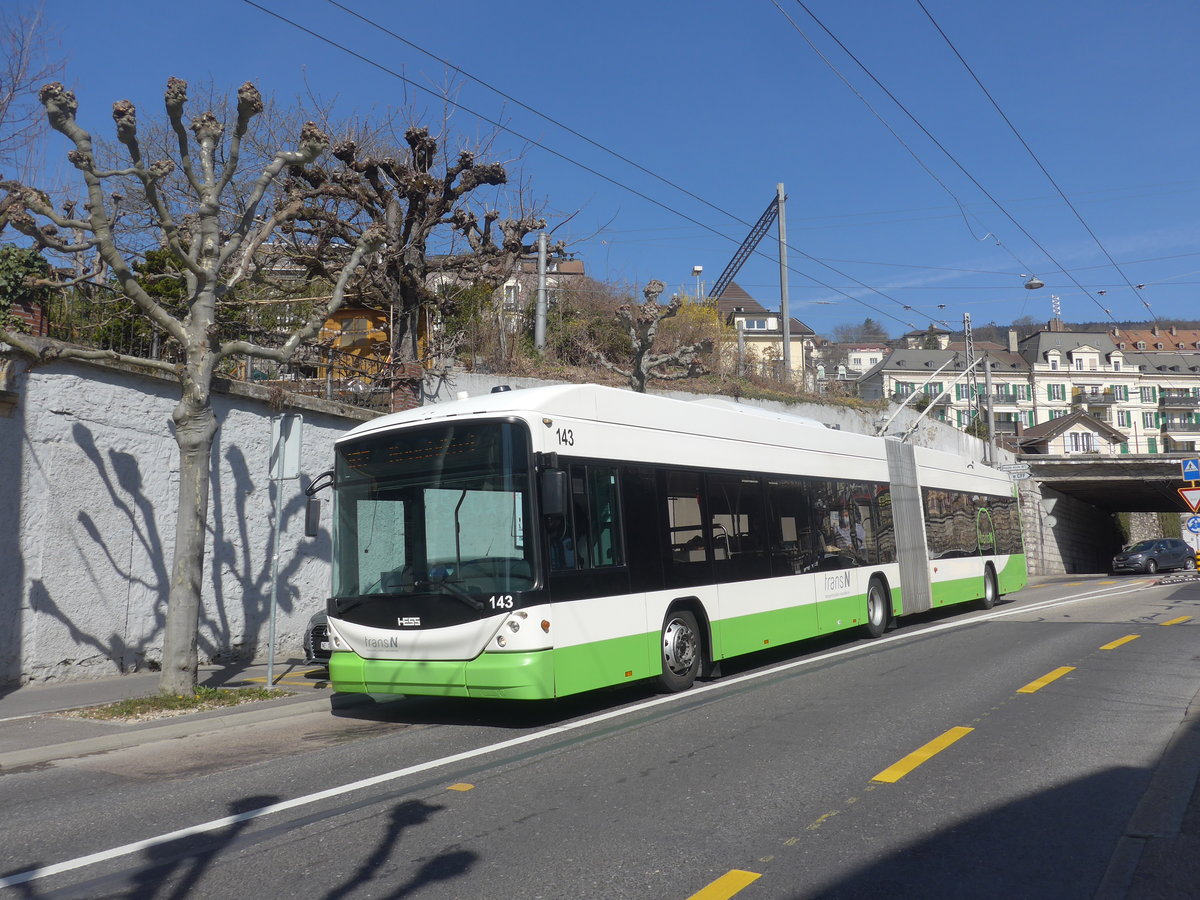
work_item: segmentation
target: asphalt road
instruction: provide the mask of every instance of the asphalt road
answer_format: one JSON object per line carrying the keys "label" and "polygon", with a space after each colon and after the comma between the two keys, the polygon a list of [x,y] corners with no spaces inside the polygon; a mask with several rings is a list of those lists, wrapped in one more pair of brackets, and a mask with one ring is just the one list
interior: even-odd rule
{"label": "asphalt road", "polygon": [[0,873],[11,876],[48,866],[38,877],[0,892],[11,897],[125,897],[664,898],[1092,898],[1158,761],[1199,688],[1200,583],[1151,587],[1147,579],[1091,579],[1030,589],[990,612],[924,616],[876,641],[841,638],[759,656],[684,694],[664,698],[639,687],[535,706],[418,699],[338,706],[332,711],[78,758],[0,776]]}

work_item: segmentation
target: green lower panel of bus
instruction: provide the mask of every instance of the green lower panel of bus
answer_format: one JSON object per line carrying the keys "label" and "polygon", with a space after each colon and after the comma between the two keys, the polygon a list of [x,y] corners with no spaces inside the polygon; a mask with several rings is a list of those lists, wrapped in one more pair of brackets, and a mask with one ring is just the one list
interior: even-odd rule
{"label": "green lower panel of bus", "polygon": [[426,661],[365,659],[352,652],[335,652],[330,661],[330,680],[335,691],[354,693],[385,693],[436,696],[529,700],[552,698],[658,675],[658,670],[651,671],[650,659],[657,661],[657,634],[636,635],[559,649],[522,653],[485,653],[471,661]]}
{"label": "green lower panel of bus", "polygon": [[[983,594],[983,577],[973,577],[935,582],[931,585],[932,595],[932,603],[935,607],[967,602],[981,598]],[[1011,593],[1025,586],[1028,580],[1025,557],[1021,555],[1009,557],[1007,562],[1001,570],[997,572],[997,586],[1000,594]]]}
{"label": "green lower panel of bus", "polygon": [[484,654],[471,661],[429,661],[365,659],[352,652],[339,651],[332,654],[329,666],[331,684],[335,691],[351,693],[369,693],[459,697],[480,697],[506,699],[541,699],[554,697],[555,671],[551,651],[503,654]]}
{"label": "green lower panel of bus", "polygon": [[[546,699],[658,676],[661,667],[658,631],[567,647],[526,653],[486,653],[470,661],[424,661],[365,659],[352,652],[336,651],[330,661],[330,678],[334,691],[527,700]],[[714,621],[712,655],[719,660],[859,626],[865,622],[866,596],[861,594],[824,602]],[[982,593],[982,580],[977,577],[933,584],[935,606],[977,599]],[[1024,557],[1012,557],[998,577],[1001,593],[1017,589],[1026,582]],[[892,586],[892,606],[898,613],[903,606],[898,586]]]}
{"label": "green lower panel of bus", "polygon": [[1028,584],[1027,560],[1024,554],[1010,556],[1002,570],[998,572],[998,584],[1001,594],[1007,594],[1020,590]]}

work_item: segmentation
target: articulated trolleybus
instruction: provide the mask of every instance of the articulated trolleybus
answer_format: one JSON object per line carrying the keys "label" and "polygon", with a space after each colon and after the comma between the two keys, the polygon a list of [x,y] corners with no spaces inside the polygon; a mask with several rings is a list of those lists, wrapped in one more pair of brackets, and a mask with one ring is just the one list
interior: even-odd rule
{"label": "articulated trolleybus", "polygon": [[642,679],[655,679],[667,691],[683,690],[731,657],[849,628],[880,636],[896,616],[974,600],[986,608],[1027,582],[1014,485],[1006,474],[898,441],[832,431],[810,420],[723,401],[680,401],[592,385],[569,385],[499,392],[382,417],[357,427],[337,441],[334,475],[332,595],[328,602],[331,682],[336,691],[522,699],[552,698]]}

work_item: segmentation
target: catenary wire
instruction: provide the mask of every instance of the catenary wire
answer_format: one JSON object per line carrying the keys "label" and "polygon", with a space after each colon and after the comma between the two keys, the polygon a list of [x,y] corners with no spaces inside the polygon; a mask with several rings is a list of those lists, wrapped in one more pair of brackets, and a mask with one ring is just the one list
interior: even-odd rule
{"label": "catenary wire", "polygon": [[[576,166],[610,184],[628,192],[719,237],[734,243],[740,242],[703,222],[603,173],[598,170],[461,103],[438,93],[377,61],[252,0],[243,0],[244,3],[329,45],[419,90],[429,94],[499,129],[507,132],[563,161]],[[915,328],[914,324],[827,284],[813,276],[789,265],[787,269],[820,287],[838,294],[880,315],[911,328]],[[916,311],[913,307],[825,263],[804,251],[789,244],[789,248],[805,258],[857,284],[864,289],[883,297],[906,311]],[[948,323],[923,313],[932,323],[948,327]],[[776,261],[767,254],[757,251],[757,255]],[[732,219],[742,222],[741,218],[725,212]]]}

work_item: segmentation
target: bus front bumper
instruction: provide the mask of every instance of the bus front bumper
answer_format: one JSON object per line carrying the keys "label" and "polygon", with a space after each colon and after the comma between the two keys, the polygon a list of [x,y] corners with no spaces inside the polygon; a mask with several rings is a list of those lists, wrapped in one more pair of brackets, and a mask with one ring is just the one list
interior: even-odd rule
{"label": "bus front bumper", "polygon": [[329,669],[332,688],[336,692],[530,700],[554,698],[554,675],[552,651],[544,650],[520,653],[485,653],[473,660],[452,661],[365,659],[349,651],[335,651],[330,658]]}

